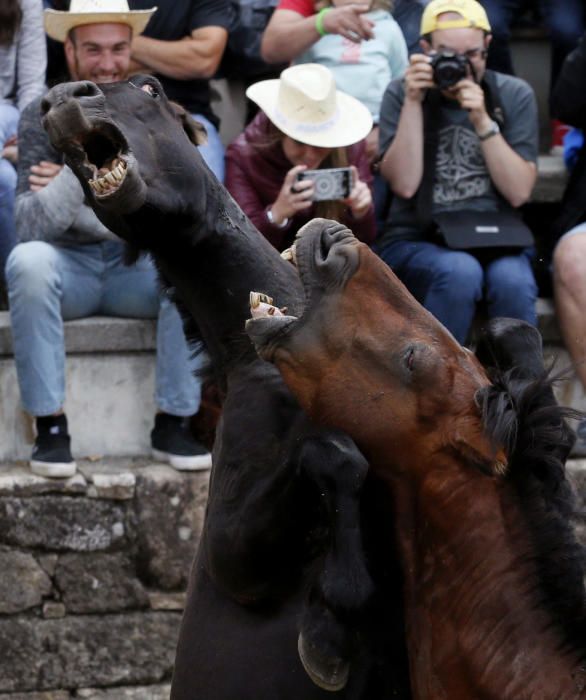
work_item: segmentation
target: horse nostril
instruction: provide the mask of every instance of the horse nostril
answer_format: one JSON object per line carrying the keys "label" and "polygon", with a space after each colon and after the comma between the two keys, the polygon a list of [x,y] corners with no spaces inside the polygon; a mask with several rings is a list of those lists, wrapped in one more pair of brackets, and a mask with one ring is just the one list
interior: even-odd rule
{"label": "horse nostril", "polygon": [[52,106],[52,104],[50,100],[46,98],[43,98],[41,102],[40,108],[41,110],[41,116],[44,117],[50,110]]}
{"label": "horse nostril", "polygon": [[100,90],[96,84],[90,81],[80,81],[73,84],[72,87],[71,96],[75,98],[86,97],[93,97],[97,96],[101,94]]}

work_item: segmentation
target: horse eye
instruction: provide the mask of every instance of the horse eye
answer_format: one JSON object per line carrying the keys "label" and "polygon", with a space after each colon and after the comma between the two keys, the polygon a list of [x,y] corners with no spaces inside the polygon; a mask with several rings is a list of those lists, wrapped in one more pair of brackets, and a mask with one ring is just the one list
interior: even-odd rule
{"label": "horse eye", "polygon": [[155,88],[152,84],[146,83],[145,84],[141,86],[141,90],[145,91],[146,92],[150,95],[155,98],[159,98],[159,92],[156,87]]}
{"label": "horse eye", "polygon": [[410,348],[407,352],[405,356],[405,363],[407,368],[411,373],[414,369],[415,353],[414,348]]}

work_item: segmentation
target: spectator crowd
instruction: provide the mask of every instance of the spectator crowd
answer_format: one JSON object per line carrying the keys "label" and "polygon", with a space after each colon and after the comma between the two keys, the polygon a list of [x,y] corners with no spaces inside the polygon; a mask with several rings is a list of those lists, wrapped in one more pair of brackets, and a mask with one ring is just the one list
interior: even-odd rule
{"label": "spectator crowd", "polygon": [[[209,468],[212,458],[190,431],[189,420],[200,409],[203,348],[188,348],[171,290],[161,291],[152,261],[146,257],[126,266],[123,244],[99,221],[86,201],[80,184],[51,145],[41,125],[40,104],[48,86],[67,80],[90,80],[98,84],[125,80],[140,72],[157,75],[169,97],[206,127],[208,141],[200,149],[204,160],[262,234],[279,250],[287,249],[301,225],[317,215],[340,220],[382,257],[419,301],[465,344],[479,306],[488,317],[506,316],[537,324],[534,234],[523,221],[522,208],[529,200],[536,181],[540,126],[533,87],[516,75],[509,45],[512,21],[525,9],[540,19],[551,40],[551,149],[565,151],[571,174],[558,219],[545,234],[552,244],[551,274],[561,333],[586,391],[586,154],[583,137],[586,120],[585,0],[480,0],[256,0],[265,23],[247,22],[250,0],[159,0],[156,7],[148,0],[2,0],[0,20],[0,290],[10,313],[16,368],[23,408],[35,419],[36,436],[30,463],[33,472],[48,477],[69,477],[76,471],[66,415],[64,321],[98,314],[157,319],[156,412],[151,437],[153,454],[179,470]],[[211,79],[236,77],[247,86],[247,122],[232,143],[222,143]],[[586,455],[586,422],[579,424],[576,453]]]}

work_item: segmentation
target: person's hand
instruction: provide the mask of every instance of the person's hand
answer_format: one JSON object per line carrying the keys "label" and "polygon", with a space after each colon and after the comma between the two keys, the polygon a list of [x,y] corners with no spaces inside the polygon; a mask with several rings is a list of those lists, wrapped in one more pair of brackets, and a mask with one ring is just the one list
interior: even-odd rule
{"label": "person's hand", "polygon": [[485,130],[490,126],[491,120],[486,110],[484,92],[481,86],[468,77],[459,82],[451,89],[461,107],[469,112],[470,119],[477,131]]}
{"label": "person's hand", "polygon": [[39,191],[45,187],[61,172],[63,165],[47,161],[42,161],[36,165],[31,166],[29,179],[30,189],[33,191]]}
{"label": "person's hand", "polygon": [[313,181],[309,180],[296,181],[297,175],[301,172],[307,169],[307,165],[297,165],[290,169],[286,175],[282,186],[278,196],[271,208],[272,216],[275,224],[279,225],[286,219],[292,218],[297,212],[305,210],[311,207],[314,190]]}
{"label": "person's hand", "polygon": [[366,138],[366,153],[368,161],[371,166],[378,156],[379,142],[379,127],[374,125]]}
{"label": "person's hand", "polygon": [[374,23],[362,15],[366,14],[370,9],[370,4],[355,3],[333,8],[323,15],[323,20],[322,25],[325,31],[330,34],[337,34],[356,43],[366,40],[374,38]]}
{"label": "person's hand", "polygon": [[358,171],[356,166],[350,166],[352,177],[352,188],[348,197],[343,200],[346,205],[350,207],[352,214],[355,219],[360,219],[365,216],[372,204],[372,194],[368,185],[364,182],[360,180]]}
{"label": "person's hand", "polygon": [[413,101],[422,102],[427,90],[434,87],[433,76],[433,71],[430,57],[424,54],[412,54],[410,58],[410,62],[405,74],[405,96],[407,101]]}

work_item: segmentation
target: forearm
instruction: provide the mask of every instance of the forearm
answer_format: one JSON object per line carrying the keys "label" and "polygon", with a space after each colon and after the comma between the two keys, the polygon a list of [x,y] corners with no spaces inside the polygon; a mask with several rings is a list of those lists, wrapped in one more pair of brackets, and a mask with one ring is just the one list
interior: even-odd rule
{"label": "forearm", "polygon": [[277,17],[275,21],[271,20],[263,35],[261,45],[261,54],[264,60],[269,63],[283,63],[292,61],[318,41],[320,37],[315,24],[315,16],[304,18],[291,11],[284,10],[276,12],[289,12],[293,17],[284,19]]}
{"label": "forearm", "polygon": [[196,40],[190,37],[177,41],[163,41],[142,36],[138,36],[133,40],[132,49],[132,59],[146,67],[150,71],[172,78],[181,80],[210,78],[215,74],[221,58],[217,51],[213,50],[211,41],[201,40]]}
{"label": "forearm", "polygon": [[481,143],[483,155],[492,181],[496,188],[505,199],[515,208],[522,206],[529,200],[535,184],[537,173],[536,164],[527,161],[514,151],[500,133]]}
{"label": "forearm", "polygon": [[424,160],[423,111],[421,103],[416,101],[406,101],[403,106],[395,136],[381,162],[381,173],[389,183],[392,190],[397,195],[409,200],[417,192],[423,176]]}
{"label": "forearm", "polygon": [[65,168],[47,186],[36,192],[29,190],[18,195],[15,204],[15,217],[18,241],[22,242],[30,240],[39,240],[52,241],[58,238],[72,226],[84,201],[83,191],[78,181],[69,168]]}

